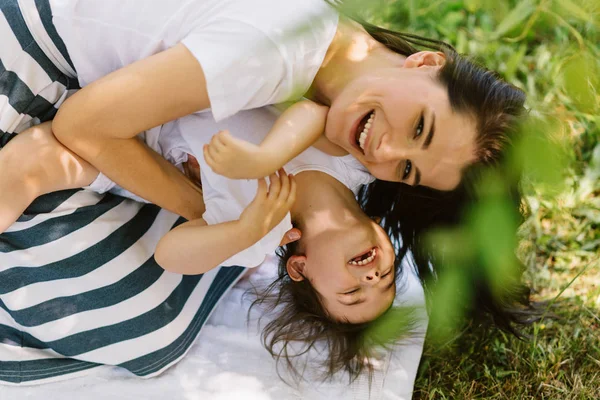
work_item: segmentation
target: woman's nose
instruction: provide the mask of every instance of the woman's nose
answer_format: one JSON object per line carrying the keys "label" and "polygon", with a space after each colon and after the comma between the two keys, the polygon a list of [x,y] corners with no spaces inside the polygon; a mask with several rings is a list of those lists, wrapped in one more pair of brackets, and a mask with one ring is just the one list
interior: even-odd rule
{"label": "woman's nose", "polygon": [[403,146],[397,141],[393,141],[390,134],[383,136],[380,143],[373,151],[373,162],[380,163],[384,163],[401,159],[406,157],[404,146]]}

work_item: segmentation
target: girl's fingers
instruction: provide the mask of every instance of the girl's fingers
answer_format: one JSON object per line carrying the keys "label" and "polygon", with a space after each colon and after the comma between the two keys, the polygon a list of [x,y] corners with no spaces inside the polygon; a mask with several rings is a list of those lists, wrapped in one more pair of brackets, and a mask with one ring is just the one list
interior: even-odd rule
{"label": "girl's fingers", "polygon": [[203,155],[206,162],[213,170],[214,168],[214,160],[213,160],[211,155],[210,154],[209,146],[208,145],[204,145],[203,148]]}
{"label": "girl's fingers", "polygon": [[290,181],[287,174],[286,173],[283,169],[279,169],[279,177],[281,184],[281,188],[279,196],[281,198],[285,201],[289,194],[290,186]]}
{"label": "girl's fingers", "polygon": [[221,147],[221,143],[218,137],[220,135],[218,134],[214,135],[213,136],[209,144],[209,148],[215,155],[218,154],[219,151],[222,146]]}
{"label": "girl's fingers", "polygon": [[214,136],[219,144],[222,145],[226,145],[227,142],[229,138],[228,135],[229,135],[228,131],[221,131],[216,135]]}
{"label": "girl's fingers", "polygon": [[269,181],[270,181],[268,194],[268,198],[271,199],[276,199],[279,195],[280,190],[281,188],[281,184],[278,176],[274,172],[274,174],[269,175]]}
{"label": "girl's fingers", "polygon": [[290,189],[287,201],[290,207],[294,204],[296,197],[296,192],[297,188],[296,181],[293,175],[289,175],[288,178],[290,182]]}
{"label": "girl's fingers", "polygon": [[266,197],[268,189],[267,184],[265,178],[261,178],[259,179],[258,180],[258,185],[256,197],[257,199]]}

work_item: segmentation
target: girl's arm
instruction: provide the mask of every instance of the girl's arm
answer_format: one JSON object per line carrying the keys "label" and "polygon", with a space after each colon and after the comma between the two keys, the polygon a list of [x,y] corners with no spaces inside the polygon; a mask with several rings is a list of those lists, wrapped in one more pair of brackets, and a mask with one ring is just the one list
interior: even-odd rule
{"label": "girl's arm", "polygon": [[255,244],[281,222],[295,201],[296,185],[293,176],[289,176],[281,169],[278,176],[274,174],[270,176],[270,185],[267,192],[267,184],[264,179],[260,179],[256,196],[237,220],[213,225],[209,225],[202,219],[187,222],[179,226],[168,233],[159,241],[155,254],[155,259],[160,266],[169,271],[189,275],[202,274],[218,266],[231,257]]}
{"label": "girl's arm", "polygon": [[170,49],[120,69],[100,79],[78,91],[61,106],[52,126],[54,134],[63,144],[102,172],[120,186],[156,204],[188,219],[197,219],[203,214],[202,193],[178,169],[135,138],[138,133],[200,110],[210,107],[204,74],[199,63],[183,44],[179,44]]}
{"label": "girl's arm", "polygon": [[205,146],[204,154],[208,165],[217,173],[232,179],[246,179],[263,177],[273,173],[313,144],[322,136],[324,131],[328,108],[308,100],[304,100],[293,105],[281,114],[270,131],[259,146],[234,137],[226,131],[220,132],[213,137],[209,145]]}

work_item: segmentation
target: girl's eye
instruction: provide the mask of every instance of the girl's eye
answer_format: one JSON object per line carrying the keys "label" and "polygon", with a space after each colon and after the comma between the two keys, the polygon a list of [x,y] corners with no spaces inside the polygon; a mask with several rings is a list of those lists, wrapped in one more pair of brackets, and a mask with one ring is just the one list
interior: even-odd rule
{"label": "girl's eye", "polygon": [[416,138],[417,138],[423,133],[424,125],[424,116],[421,116],[419,123],[416,129],[415,139]]}
{"label": "girl's eye", "polygon": [[406,160],[406,163],[402,179],[404,180],[408,178],[410,174],[412,168],[412,164],[410,160]]}
{"label": "girl's eye", "polygon": [[358,292],[359,289],[357,288],[353,290],[345,293],[343,294],[348,295]]}

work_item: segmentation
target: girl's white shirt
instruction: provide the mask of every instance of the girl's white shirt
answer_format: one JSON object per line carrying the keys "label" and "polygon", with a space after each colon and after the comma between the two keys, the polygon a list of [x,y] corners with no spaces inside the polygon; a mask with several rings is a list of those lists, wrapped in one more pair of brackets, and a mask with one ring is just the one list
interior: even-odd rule
{"label": "girl's white shirt", "polygon": [[[217,123],[208,112],[187,116],[171,124],[175,135],[181,135],[190,147],[192,154],[201,155],[203,146],[208,143],[216,131],[227,129],[234,135],[256,144],[260,143],[280,114],[271,107],[239,112],[234,116]],[[245,208],[255,197],[258,185],[256,180],[233,180],[214,173],[200,155],[199,157],[203,194],[206,207],[206,211],[203,217],[209,225],[238,219]],[[333,177],[349,188],[356,194],[362,186],[375,180],[353,156],[333,157],[311,147],[284,166],[287,173],[297,174],[303,171],[321,171]],[[285,233],[292,228],[290,213],[270,232],[253,246],[227,260],[223,265],[240,265],[254,267],[262,263],[266,255],[271,254],[276,250]]]}
{"label": "girl's white shirt", "polygon": [[205,75],[213,115],[217,122],[244,109],[250,109],[297,99],[307,91],[321,65],[337,29],[338,15],[324,0],[106,0],[99,1],[82,0],[50,0],[54,23],[59,34],[65,43],[82,87],[122,67],[167,49],[182,42],[200,62]]}
{"label": "girl's white shirt", "polygon": [[[181,163],[187,160],[187,154],[196,154],[201,170],[201,180],[206,210],[203,217],[209,225],[238,219],[245,208],[254,199],[258,185],[256,180],[232,180],[213,172],[203,159],[203,146],[209,143],[213,135],[220,130],[228,130],[234,135],[255,144],[260,143],[276,121],[280,113],[275,107],[264,107],[259,109],[242,111],[220,122],[216,122],[209,112],[193,114],[145,132],[139,136],[153,149],[175,165],[181,168]],[[333,177],[357,194],[360,188],[374,180],[365,168],[353,156],[332,157],[314,148],[310,147],[284,166],[287,173],[297,174],[303,171],[321,171]],[[292,228],[290,213],[270,232],[253,246],[227,260],[222,266],[241,265],[251,267],[259,265],[267,254],[272,254],[277,248],[285,233]],[[99,193],[110,192],[144,202],[141,198],[117,186],[101,173],[98,178],[88,188]]]}

